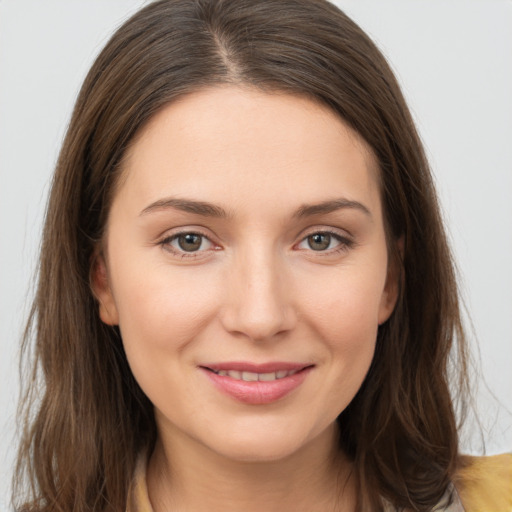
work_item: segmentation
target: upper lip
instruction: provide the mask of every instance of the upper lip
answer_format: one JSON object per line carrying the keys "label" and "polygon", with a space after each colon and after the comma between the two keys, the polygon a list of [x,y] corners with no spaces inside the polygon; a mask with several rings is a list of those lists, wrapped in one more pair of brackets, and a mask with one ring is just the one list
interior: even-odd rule
{"label": "upper lip", "polygon": [[223,362],[200,365],[201,367],[216,371],[234,371],[258,373],[270,373],[280,371],[298,371],[313,365],[309,363],[300,363],[279,361],[263,363],[258,364],[249,362],[237,361],[231,362]]}

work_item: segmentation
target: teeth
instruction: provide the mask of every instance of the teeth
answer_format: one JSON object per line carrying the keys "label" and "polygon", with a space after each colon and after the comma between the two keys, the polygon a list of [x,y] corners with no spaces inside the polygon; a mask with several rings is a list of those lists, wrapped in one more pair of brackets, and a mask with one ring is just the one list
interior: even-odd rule
{"label": "teeth", "polygon": [[282,370],[275,372],[265,373],[243,372],[232,370],[219,370],[214,372],[221,376],[226,376],[232,378],[236,380],[241,380],[249,382],[264,381],[272,381],[293,375],[300,370],[294,370],[290,371]]}

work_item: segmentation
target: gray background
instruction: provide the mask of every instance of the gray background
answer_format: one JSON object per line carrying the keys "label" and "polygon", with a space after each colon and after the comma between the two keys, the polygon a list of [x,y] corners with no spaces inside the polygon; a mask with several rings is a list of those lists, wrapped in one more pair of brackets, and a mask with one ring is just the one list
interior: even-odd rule
{"label": "gray background", "polygon": [[[338,0],[338,4],[373,36],[396,70],[417,122],[435,173],[445,215],[461,275],[461,287],[470,320],[474,326],[473,349],[479,366],[477,400],[488,454],[512,449],[512,342],[512,29],[512,2],[508,0]],[[31,286],[49,180],[78,89],[92,61],[115,27],[145,2],[133,0],[0,0],[0,337],[2,349],[0,367],[0,510],[7,510],[9,483],[14,453],[16,403],[18,390],[17,358],[19,338],[31,294]],[[475,425],[471,422],[463,437],[463,450],[478,453],[482,449]]]}

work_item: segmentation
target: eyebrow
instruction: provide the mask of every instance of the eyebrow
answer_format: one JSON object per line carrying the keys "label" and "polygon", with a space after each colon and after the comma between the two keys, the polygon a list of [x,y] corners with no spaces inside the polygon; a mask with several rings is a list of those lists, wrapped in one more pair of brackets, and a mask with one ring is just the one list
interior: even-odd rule
{"label": "eyebrow", "polygon": [[[157,211],[172,209],[180,210],[189,213],[206,217],[223,218],[227,218],[228,214],[222,207],[208,202],[179,198],[170,198],[157,200],[142,210],[141,216]],[[305,204],[300,206],[293,215],[294,218],[302,218],[316,215],[327,214],[342,209],[353,209],[361,211],[366,215],[372,218],[370,210],[360,202],[341,198],[314,204]]]}
{"label": "eyebrow", "polygon": [[145,215],[154,211],[166,210],[171,208],[198,215],[209,217],[224,218],[228,216],[226,211],[219,206],[207,202],[192,200],[177,198],[164,198],[151,203],[150,205],[143,209],[140,215]]}
{"label": "eyebrow", "polygon": [[368,208],[360,202],[342,198],[338,199],[325,201],[317,204],[303,205],[295,212],[294,217],[301,218],[317,215],[330,213],[342,209],[354,209],[362,212],[369,217],[372,218],[372,214]]}

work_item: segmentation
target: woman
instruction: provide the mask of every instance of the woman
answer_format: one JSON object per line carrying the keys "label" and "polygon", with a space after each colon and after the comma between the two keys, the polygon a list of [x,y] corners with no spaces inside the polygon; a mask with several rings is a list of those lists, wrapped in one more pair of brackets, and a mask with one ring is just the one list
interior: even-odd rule
{"label": "woman", "polygon": [[[34,493],[18,510],[106,511],[221,510],[433,510],[476,510],[490,483],[480,481],[482,472],[495,484],[484,504],[491,510],[506,510],[512,498],[507,484],[508,458],[474,462],[459,456],[455,412],[447,381],[456,377],[461,398],[466,394],[465,349],[453,269],[426,160],[403,97],[385,60],[365,34],[330,3],[307,0],[162,1],[151,3],[120,28],[97,59],[82,88],[58,162],[45,225],[38,290],[32,317],[36,338],[36,372],[41,370],[46,385],[36,417],[28,426],[20,449],[19,480],[26,469]],[[447,374],[449,351],[458,350],[458,375]]]}

